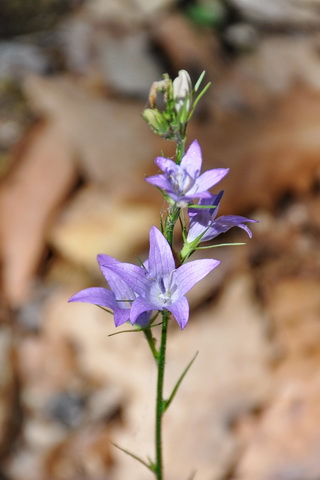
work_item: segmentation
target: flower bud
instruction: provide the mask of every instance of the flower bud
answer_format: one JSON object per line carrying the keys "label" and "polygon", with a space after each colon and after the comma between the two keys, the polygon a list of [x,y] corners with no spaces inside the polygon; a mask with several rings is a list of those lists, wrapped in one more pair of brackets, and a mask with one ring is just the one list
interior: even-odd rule
{"label": "flower bud", "polygon": [[175,109],[178,114],[183,112],[186,114],[190,112],[192,100],[192,95],[193,89],[190,77],[186,70],[180,70],[178,76],[173,81],[173,96],[175,103]]}
{"label": "flower bud", "polygon": [[169,125],[167,121],[162,113],[155,109],[146,108],[142,114],[143,117],[148,124],[155,133],[161,136],[165,136],[166,137],[169,133],[169,129],[170,131]]}

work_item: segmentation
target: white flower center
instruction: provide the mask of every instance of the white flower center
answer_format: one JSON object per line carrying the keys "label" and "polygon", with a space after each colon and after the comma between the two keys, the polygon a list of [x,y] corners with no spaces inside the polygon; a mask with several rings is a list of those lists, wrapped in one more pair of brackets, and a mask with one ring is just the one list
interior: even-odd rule
{"label": "white flower center", "polygon": [[194,178],[186,171],[181,168],[178,168],[180,169],[174,172],[169,172],[169,179],[173,189],[176,194],[180,196],[186,194],[194,185],[196,181],[196,177]]}
{"label": "white flower center", "polygon": [[159,277],[153,280],[152,285],[150,289],[150,300],[153,304],[159,308],[162,308],[175,302],[178,298],[178,292],[177,294],[178,287],[175,282],[174,277],[175,270],[169,274],[163,277]]}

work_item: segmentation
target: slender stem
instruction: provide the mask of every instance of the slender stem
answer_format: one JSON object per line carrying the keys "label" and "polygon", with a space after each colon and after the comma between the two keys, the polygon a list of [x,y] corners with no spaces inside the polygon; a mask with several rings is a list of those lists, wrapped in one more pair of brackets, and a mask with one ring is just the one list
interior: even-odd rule
{"label": "slender stem", "polygon": [[150,328],[146,328],[144,331],[144,334],[149,346],[153,356],[156,361],[158,360],[158,352],[156,348],[154,339],[152,335],[151,330]]}
{"label": "slender stem", "polygon": [[[180,213],[180,208],[175,205],[171,207],[169,213],[166,219],[165,226],[165,230],[164,234],[170,245],[172,248],[173,242],[173,233],[175,225],[179,217]],[[177,135],[176,139],[177,143],[176,148],[176,163],[179,165],[183,157],[184,153],[186,139],[185,132],[182,134]]]}
{"label": "slender stem", "polygon": [[[162,326],[160,346],[157,355],[158,374],[157,385],[156,411],[155,430],[155,439],[156,459],[154,471],[157,480],[163,480],[162,438],[162,419],[168,403],[163,398],[163,391],[166,351],[167,335],[168,321],[170,313],[165,310],[162,313]],[[166,219],[164,235],[172,248],[173,243],[173,235],[174,227],[179,217],[180,211],[180,207],[172,206]],[[177,163],[179,165],[184,154],[185,140],[185,133],[177,139],[176,154],[176,159]]]}
{"label": "slender stem", "polygon": [[[165,310],[161,312],[162,314],[162,324],[160,345],[158,350],[154,350],[154,344],[152,336],[148,338],[148,334],[146,337],[155,359],[157,363],[158,370],[157,385],[156,409],[155,424],[155,455],[156,459],[153,468],[156,480],[163,480],[163,465],[162,442],[162,422],[163,416],[168,405],[163,396],[164,377],[166,357],[166,351],[168,320],[171,313]],[[180,208],[176,206],[171,206],[170,211],[166,219],[164,227],[164,234],[171,248],[173,244],[173,231],[180,214]],[[183,134],[177,138],[176,155],[176,161],[178,165],[181,162],[184,152],[186,138],[184,129]]]}
{"label": "slender stem", "polygon": [[170,212],[167,217],[166,219],[165,230],[165,236],[167,240],[171,247],[172,247],[173,243],[173,233],[176,222],[178,220],[180,212],[180,208],[179,208],[175,206],[171,207]]}
{"label": "slender stem", "polygon": [[177,138],[176,155],[176,161],[178,165],[181,163],[182,158],[184,154],[185,144],[186,139],[185,132],[183,132],[183,134]]}
{"label": "slender stem", "polygon": [[162,324],[161,341],[157,359],[158,367],[157,392],[156,405],[155,435],[156,453],[155,471],[155,475],[157,480],[163,480],[163,471],[162,448],[162,418],[164,413],[164,409],[165,403],[163,397],[163,389],[164,379],[165,363],[167,332],[169,312],[163,310],[162,315],[163,320]]}

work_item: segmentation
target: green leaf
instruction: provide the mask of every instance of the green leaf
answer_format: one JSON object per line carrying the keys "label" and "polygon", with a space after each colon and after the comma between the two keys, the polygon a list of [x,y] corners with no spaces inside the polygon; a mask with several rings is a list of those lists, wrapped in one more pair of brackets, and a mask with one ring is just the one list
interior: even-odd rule
{"label": "green leaf", "polygon": [[239,246],[246,245],[246,243],[244,242],[240,243],[228,243],[212,245],[208,246],[200,247],[196,247],[195,250],[202,250],[214,248],[220,247],[231,246]]}
{"label": "green leaf", "polygon": [[150,329],[161,325],[162,323],[161,321],[160,323],[149,325],[145,328],[137,327],[139,328],[127,330],[122,330],[108,335],[108,337],[114,336],[117,335],[124,333],[130,333],[145,332],[146,328]]}
{"label": "green leaf", "polygon": [[205,209],[214,209],[218,207],[218,205],[206,205],[194,204],[190,204],[189,203],[188,208]]}
{"label": "green leaf", "polygon": [[206,72],[204,70],[199,77],[194,87],[194,91],[197,92],[204,77]]}
{"label": "green leaf", "polygon": [[168,400],[164,401],[164,412],[167,410],[174,398],[184,378],[191,367],[197,356],[199,352],[197,351],[193,358],[192,359],[186,367],[179,378]]}
{"label": "green leaf", "polygon": [[191,111],[189,115],[189,119],[190,119],[194,112],[197,105],[200,100],[204,95],[207,91],[211,85],[211,82],[209,82],[203,89],[195,100],[193,104],[192,110]]}
{"label": "green leaf", "polygon": [[136,460],[140,463],[147,467],[150,471],[154,472],[155,471],[155,467],[154,463],[149,460],[149,464],[138,456],[131,452],[123,448],[112,442],[111,442],[114,447],[125,453]]}

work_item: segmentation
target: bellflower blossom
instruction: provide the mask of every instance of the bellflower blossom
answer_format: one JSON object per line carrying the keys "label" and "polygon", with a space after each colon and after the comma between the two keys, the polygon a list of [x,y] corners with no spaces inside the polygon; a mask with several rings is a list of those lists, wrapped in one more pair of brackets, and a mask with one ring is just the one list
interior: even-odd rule
{"label": "bellflower blossom", "polygon": [[174,258],[169,243],[161,232],[154,225],[150,231],[150,245],[149,258],[144,268],[129,263],[110,262],[105,265],[101,265],[102,271],[111,270],[117,275],[138,294],[137,298],[132,302],[130,313],[130,320],[132,324],[136,323],[140,315],[155,310],[159,311],[166,310],[170,311],[178,323],[181,329],[185,327],[189,318],[189,305],[185,295],[195,284],[203,278],[221,262],[211,259],[206,259],[196,260],[182,265],[176,269]]}
{"label": "bellflower blossom", "polygon": [[[127,285],[125,281],[115,273],[112,269],[102,268],[102,265],[107,266],[105,265],[120,263],[112,257],[107,255],[99,254],[97,258],[98,263],[103,274],[108,283],[111,290],[101,287],[96,287],[88,288],[78,292],[69,299],[69,302],[81,302],[88,303],[112,309],[114,316],[114,322],[116,327],[130,320],[130,312],[131,304],[137,296],[132,289]],[[148,324],[150,317],[149,313],[143,313],[137,318],[136,322],[139,326],[143,327]]]}
{"label": "bellflower blossom", "polygon": [[246,222],[255,222],[257,221],[242,216],[234,215],[221,216],[216,219],[216,216],[218,212],[220,202],[223,195],[223,190],[219,194],[210,196],[210,198],[204,198],[199,200],[199,205],[205,205],[210,206],[211,204],[213,208],[203,209],[190,208],[188,212],[190,219],[189,231],[187,238],[187,243],[192,243],[201,235],[199,242],[203,242],[211,240],[220,234],[226,232],[233,227],[239,227],[246,231],[250,238],[252,237],[252,233],[245,223]]}
{"label": "bellflower blossom", "polygon": [[164,157],[157,157],[155,162],[164,173],[149,177],[145,180],[158,187],[168,195],[178,207],[185,207],[196,198],[205,198],[210,197],[209,189],[216,184],[228,173],[229,169],[219,168],[206,171],[200,175],[202,160],[202,154],[198,141],[194,140],[185,154],[182,159],[180,165],[169,159]]}

